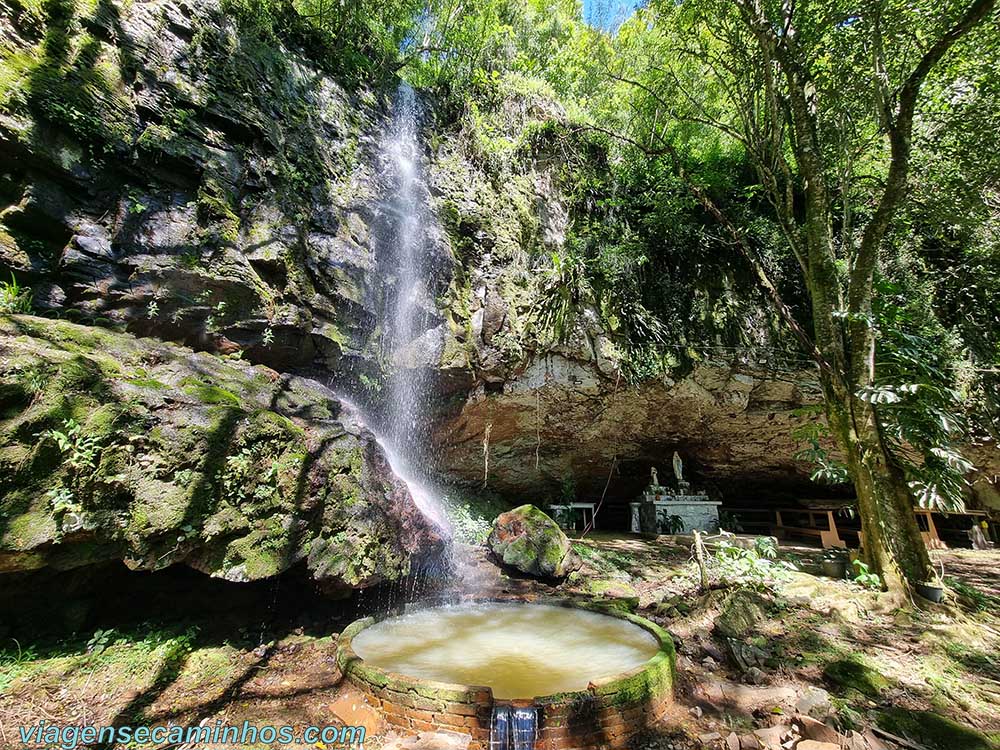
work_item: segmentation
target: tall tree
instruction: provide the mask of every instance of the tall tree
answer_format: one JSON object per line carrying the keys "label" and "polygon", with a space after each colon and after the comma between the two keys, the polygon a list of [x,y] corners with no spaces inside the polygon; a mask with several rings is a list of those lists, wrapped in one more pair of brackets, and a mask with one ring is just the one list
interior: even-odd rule
{"label": "tall tree", "polygon": [[[876,374],[875,290],[880,257],[889,260],[887,239],[894,219],[907,198],[913,134],[922,87],[931,75],[946,76],[949,53],[973,36],[994,12],[995,0],[963,0],[932,4],[877,0],[798,3],[793,0],[686,0],[680,3],[655,1],[622,35],[623,53],[610,73],[633,89],[630,140],[644,150],[666,155],[700,201],[750,263],[769,298],[819,365],[829,426],[848,467],[857,494],[866,558],[892,590],[932,575],[929,558],[913,513],[913,492],[881,419]],[[699,183],[687,149],[693,132],[707,132],[740,145],[751,163],[786,243],[797,261],[811,305],[811,333],[797,320],[737,219]]]}

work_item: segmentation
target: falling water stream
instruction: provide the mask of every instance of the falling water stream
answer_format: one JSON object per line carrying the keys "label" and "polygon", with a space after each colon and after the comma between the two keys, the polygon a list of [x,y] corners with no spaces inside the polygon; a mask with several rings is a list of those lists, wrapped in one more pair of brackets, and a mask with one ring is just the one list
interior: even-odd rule
{"label": "falling water stream", "polygon": [[516,707],[508,705],[499,704],[494,706],[492,714],[491,727],[490,750],[533,750],[538,735],[537,720],[537,709],[533,707]]}
{"label": "falling water stream", "polygon": [[428,411],[427,367],[421,367],[430,314],[434,309],[434,301],[429,293],[427,260],[430,230],[433,220],[421,174],[418,134],[418,102],[412,87],[401,82],[395,99],[392,123],[382,143],[381,158],[393,182],[393,189],[385,204],[390,229],[386,238],[385,256],[390,258],[395,283],[391,286],[386,318],[385,353],[392,366],[383,433],[378,439],[395,474],[407,484],[414,501],[426,518],[447,535],[449,524],[441,502],[422,471],[427,432],[426,415]]}

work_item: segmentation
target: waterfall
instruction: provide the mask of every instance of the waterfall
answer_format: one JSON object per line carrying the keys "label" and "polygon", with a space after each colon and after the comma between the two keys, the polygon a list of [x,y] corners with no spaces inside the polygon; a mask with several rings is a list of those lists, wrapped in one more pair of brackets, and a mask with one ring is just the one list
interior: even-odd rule
{"label": "waterfall", "polygon": [[421,179],[421,151],[418,138],[419,104],[414,91],[407,83],[400,83],[394,102],[392,123],[382,142],[381,159],[385,174],[392,180],[392,189],[383,206],[387,213],[388,231],[383,239],[382,256],[392,261],[388,268],[394,278],[394,284],[390,285],[384,322],[384,352],[391,366],[385,409],[383,433],[379,439],[393,470],[408,486],[415,503],[424,515],[447,535],[450,527],[444,509],[421,470],[426,463],[424,449],[427,441],[428,375],[435,363],[427,360],[435,354],[429,333],[431,315],[436,314],[435,302],[429,291],[428,258],[434,219],[429,207],[427,190]]}
{"label": "waterfall", "polygon": [[537,709],[529,707],[525,708],[517,708],[507,705],[494,705],[492,715],[490,738],[490,750],[533,750],[537,737]]}

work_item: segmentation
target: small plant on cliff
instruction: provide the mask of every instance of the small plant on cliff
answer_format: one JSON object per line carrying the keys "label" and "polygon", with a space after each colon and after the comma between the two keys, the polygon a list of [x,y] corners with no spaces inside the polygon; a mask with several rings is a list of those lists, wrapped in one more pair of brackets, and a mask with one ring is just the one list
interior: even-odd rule
{"label": "small plant on cliff", "polygon": [[77,510],[77,506],[74,501],[75,498],[72,490],[67,487],[59,487],[51,490],[47,493],[47,497],[51,505],[53,513],[57,517],[67,512]]}
{"label": "small plant on cliff", "polygon": [[85,436],[82,432],[82,426],[73,419],[68,419],[63,422],[62,430],[51,429],[42,433],[42,437],[50,439],[56,443],[64,457],[67,465],[76,473],[94,468],[97,454],[100,448],[99,442],[94,436]]}
{"label": "small plant on cliff", "polygon": [[31,312],[33,296],[30,288],[21,287],[12,272],[10,282],[0,281],[0,313],[11,314],[25,314]]}
{"label": "small plant on cliff", "polygon": [[35,399],[43,392],[47,379],[45,370],[40,366],[32,366],[25,369],[16,371],[16,377],[17,381],[25,391]]}

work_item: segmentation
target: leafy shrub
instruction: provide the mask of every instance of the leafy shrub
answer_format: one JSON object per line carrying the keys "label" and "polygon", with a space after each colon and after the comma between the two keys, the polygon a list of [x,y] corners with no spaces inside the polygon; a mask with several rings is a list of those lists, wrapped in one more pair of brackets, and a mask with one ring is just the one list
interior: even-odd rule
{"label": "leafy shrub", "polygon": [[492,522],[475,511],[470,504],[454,504],[449,509],[449,516],[452,526],[455,540],[463,543],[477,545],[485,543],[492,527]]}
{"label": "leafy shrub", "polygon": [[777,560],[778,550],[774,540],[768,537],[755,538],[753,547],[748,549],[738,546],[731,541],[733,535],[723,532],[718,547],[708,562],[710,573],[721,583],[731,586],[745,586],[758,589],[768,588],[787,577],[788,571],[796,569],[791,563]]}
{"label": "leafy shrub", "polygon": [[870,572],[869,566],[860,560],[853,560],[853,565],[856,571],[854,581],[863,587],[873,590],[880,590],[882,587],[882,582],[880,578],[877,574]]}

